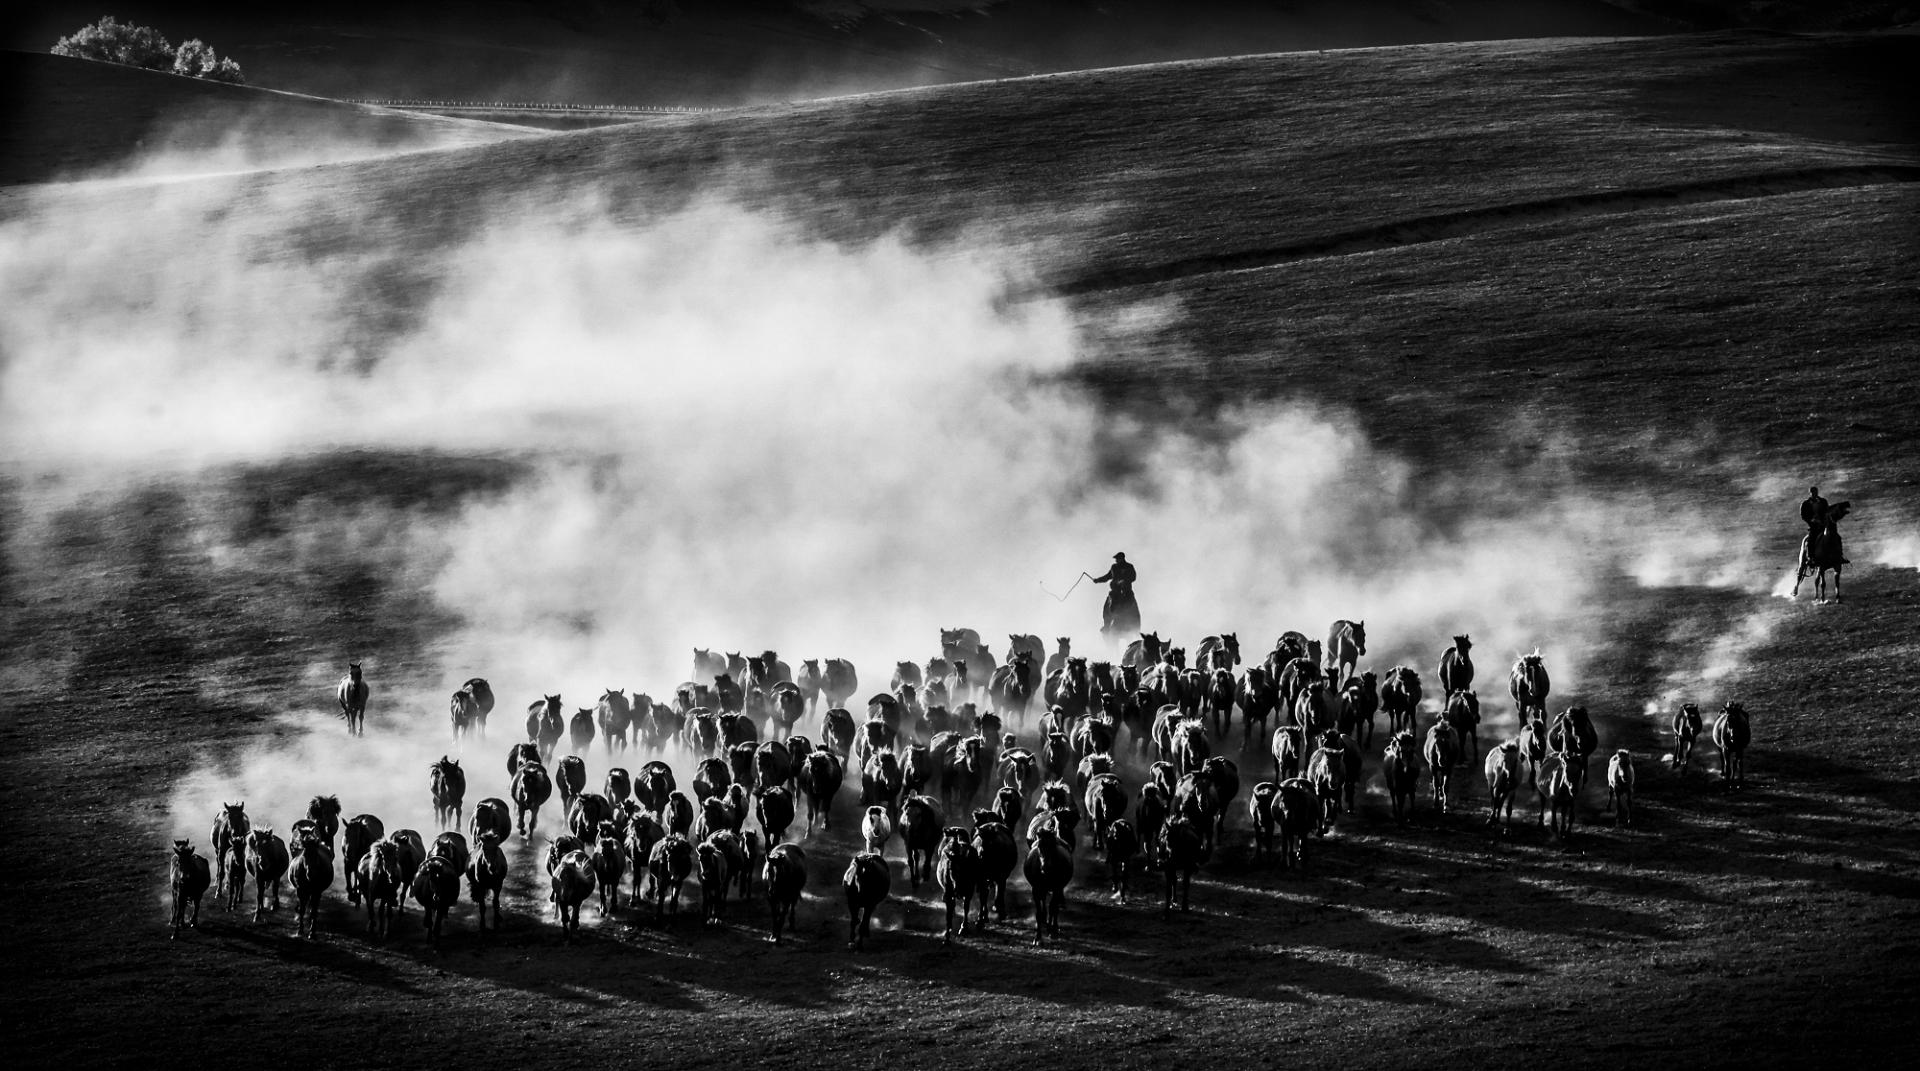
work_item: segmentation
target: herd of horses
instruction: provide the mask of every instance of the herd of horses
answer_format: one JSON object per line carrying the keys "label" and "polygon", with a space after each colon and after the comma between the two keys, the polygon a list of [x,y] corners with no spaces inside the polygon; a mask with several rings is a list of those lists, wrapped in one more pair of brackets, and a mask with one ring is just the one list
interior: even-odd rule
{"label": "herd of horses", "polygon": [[[1077,657],[1064,637],[1050,653],[1035,636],[1014,635],[1003,662],[969,629],[943,630],[939,657],[897,663],[857,718],[848,704],[860,690],[858,671],[845,659],[806,660],[796,673],[772,651],[750,657],[696,649],[693,674],[664,702],[612,688],[568,717],[558,693],[535,700],[507,756],[505,788],[467,807],[468,769],[444,754],[428,771],[435,836],[344,811],[335,796],[316,796],[285,837],[251,823],[243,804],[225,804],[211,827],[212,864],[183,839],[173,843],[173,932],[196,922],[202,894],[237,912],[251,884],[256,922],[291,888],[298,934],[312,938],[322,895],[340,874],[349,905],[364,903],[369,934],[383,939],[410,896],[424,910],[426,935],[437,945],[464,878],[482,933],[498,928],[511,842],[538,837],[544,808],[558,794],[561,820],[543,852],[554,912],[568,941],[578,932],[580,908],[597,894],[602,915],[648,905],[659,923],[695,882],[704,922],[722,922],[730,899],[765,895],[772,941],[780,944],[809,883],[808,843],[819,853],[843,791],[857,792],[858,843],[841,877],[852,949],[863,947],[874,911],[898,883],[886,853],[897,834],[911,891],[934,885],[948,914],[944,940],[1006,919],[1009,881],[1018,866],[1030,889],[1037,944],[1058,935],[1062,905],[1082,850],[1099,855],[1108,889],[1123,902],[1141,871],[1162,874],[1162,910],[1188,909],[1192,876],[1214,856],[1233,817],[1244,812],[1254,858],[1304,869],[1309,847],[1351,814],[1370,759],[1400,827],[1412,821],[1423,774],[1437,814],[1449,814],[1479,768],[1489,805],[1485,823],[1508,835],[1516,798],[1530,790],[1553,839],[1567,839],[1600,739],[1583,706],[1547,716],[1552,683],[1541,653],[1521,654],[1506,676],[1518,728],[1480,753],[1481,716],[1470,637],[1457,635],[1439,656],[1431,721],[1419,673],[1407,665],[1364,671],[1365,622],[1340,620],[1321,642],[1290,630],[1259,660],[1244,659],[1235,633],[1204,637],[1192,658],[1154,633],[1141,634],[1114,662]],[[479,745],[496,702],[487,680],[472,678],[450,697],[454,749]],[[1726,783],[1741,784],[1750,730],[1744,708],[1728,702],[1710,727]],[[1607,808],[1616,823],[1633,821],[1634,755],[1617,748],[1606,759]],[[1705,723],[1698,706],[1686,702],[1673,713],[1674,765],[1685,772]],[[342,715],[359,735],[369,689],[356,663],[339,685]],[[607,760],[599,791],[590,791],[587,760],[597,740]],[[1375,720],[1385,714],[1387,739],[1374,752]]]}

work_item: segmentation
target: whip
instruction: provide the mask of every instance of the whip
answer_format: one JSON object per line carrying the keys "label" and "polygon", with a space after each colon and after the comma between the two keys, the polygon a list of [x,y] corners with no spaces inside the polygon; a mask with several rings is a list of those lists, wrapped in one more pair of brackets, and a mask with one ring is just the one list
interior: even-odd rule
{"label": "whip", "polygon": [[1064,595],[1055,595],[1047,589],[1043,579],[1039,582],[1043,591],[1058,602],[1064,602],[1073,592],[1081,581],[1085,579],[1091,579],[1090,575],[1083,571]]}

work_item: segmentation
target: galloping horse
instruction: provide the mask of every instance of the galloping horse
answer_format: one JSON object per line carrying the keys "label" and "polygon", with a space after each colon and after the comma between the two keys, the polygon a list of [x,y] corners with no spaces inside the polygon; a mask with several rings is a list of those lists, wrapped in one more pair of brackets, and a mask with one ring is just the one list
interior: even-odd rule
{"label": "galloping horse", "polygon": [[526,726],[528,740],[538,745],[543,761],[551,761],[553,752],[565,730],[566,722],[561,712],[561,698],[559,694],[545,696],[529,705]]}
{"label": "galloping horse", "polygon": [[1012,713],[1024,721],[1030,701],[1035,690],[1035,668],[1028,652],[1022,651],[1011,661],[995,670],[989,681],[988,691],[997,709]]}
{"label": "galloping horse", "polygon": [[314,834],[300,837],[295,850],[296,855],[291,869],[291,882],[296,902],[296,937],[313,938],[321,894],[332,884],[334,874],[333,855],[324,842]]}
{"label": "galloping horse", "polygon": [[1712,729],[1712,739],[1721,752],[1721,775],[1724,783],[1737,786],[1744,784],[1744,753],[1751,740],[1749,716],[1740,702],[1727,702]]}
{"label": "galloping horse", "polygon": [[1437,672],[1443,694],[1470,689],[1474,680],[1475,670],[1470,655],[1472,645],[1469,636],[1464,634],[1453,637],[1453,645],[1444,650],[1439,660]]}
{"label": "galloping horse", "polygon": [[[189,840],[177,839],[173,841],[173,853],[170,864],[170,882],[172,895],[171,938],[177,939],[182,926],[196,928],[199,906],[203,895],[212,883],[211,870],[207,858],[197,855]],[[192,910],[190,919],[188,913],[189,906]]]}
{"label": "galloping horse", "polygon": [[829,708],[841,708],[858,689],[858,673],[853,663],[845,659],[829,658],[826,663],[821,693]]}
{"label": "galloping horse", "polygon": [[463,684],[462,691],[471,696],[478,709],[477,717],[470,720],[469,731],[477,730],[480,737],[485,738],[486,734],[487,717],[495,706],[495,698],[488,681],[483,678],[471,678]]}
{"label": "galloping horse", "polygon": [[1849,560],[1844,556],[1841,536],[1837,529],[1837,522],[1845,517],[1850,507],[1849,502],[1840,502],[1828,508],[1823,525],[1817,534],[1803,537],[1798,569],[1792,593],[1796,598],[1800,586],[1810,574],[1816,577],[1816,602],[1826,603],[1826,575],[1830,570],[1833,574],[1833,602],[1841,602],[1840,577],[1843,567]]}
{"label": "galloping horse", "polygon": [[1241,661],[1237,633],[1223,633],[1216,636],[1206,636],[1199,644],[1195,666],[1203,671],[1225,669],[1231,672]]}
{"label": "galloping horse", "polygon": [[624,751],[628,744],[628,734],[634,720],[634,706],[624,690],[606,689],[598,699],[594,712],[600,734],[610,757],[617,751]]}
{"label": "galloping horse", "polygon": [[466,788],[466,778],[458,760],[443,755],[442,759],[430,765],[430,791],[436,819],[442,829],[457,828],[462,820],[464,795]]}
{"label": "galloping horse", "polygon": [[1597,734],[1586,708],[1574,705],[1555,718],[1548,731],[1546,741],[1549,751],[1561,753],[1565,758],[1565,765],[1574,793],[1578,794],[1584,788],[1590,756],[1597,750],[1598,742]]}
{"label": "galloping horse", "polygon": [[1158,663],[1167,644],[1157,633],[1140,633],[1139,639],[1128,643],[1122,654],[1121,665],[1144,668]]}
{"label": "galloping horse", "polygon": [[[230,858],[244,854],[246,839],[251,827],[243,802],[238,804],[223,803],[222,810],[213,823],[210,838],[215,855],[214,870],[216,877],[216,902],[229,893],[227,880],[231,872]],[[237,900],[232,906],[237,907]]]}
{"label": "galloping horse", "polygon": [[1356,670],[1358,658],[1366,654],[1366,639],[1364,621],[1350,621],[1342,619],[1332,623],[1323,653],[1323,668],[1332,689],[1337,691]]}
{"label": "galloping horse", "polygon": [[725,654],[695,647],[694,652],[692,679],[703,680],[728,672],[728,660]]}
{"label": "galloping horse", "polygon": [[[1341,709],[1338,728],[1341,733],[1353,737],[1364,748],[1370,748],[1374,729],[1374,719],[1381,706],[1377,674],[1370,670],[1349,679],[1342,688],[1340,697]],[[1364,743],[1359,739],[1364,733]]]}
{"label": "galloping horse", "polygon": [[1676,739],[1672,759],[1673,765],[1683,772],[1688,768],[1695,743],[1703,727],[1703,720],[1697,705],[1689,702],[1681,705],[1672,718],[1672,730]]}
{"label": "galloping horse", "polygon": [[1535,717],[1545,718],[1546,712],[1545,704],[1551,689],[1551,682],[1537,647],[1533,653],[1521,656],[1514,664],[1510,672],[1509,687],[1516,706],[1520,721],[1524,726]]}
{"label": "galloping horse", "polygon": [[1380,686],[1380,706],[1387,712],[1389,720],[1388,730],[1391,735],[1404,731],[1417,731],[1416,722],[1418,709],[1422,699],[1422,689],[1416,672],[1409,667],[1401,665],[1390,669]]}
{"label": "galloping horse", "polygon": [[1448,697],[1442,717],[1453,728],[1465,762],[1471,771],[1471,764],[1479,761],[1480,757],[1477,748],[1477,727],[1481,720],[1477,694],[1471,690],[1453,691]]}
{"label": "galloping horse", "polygon": [[450,714],[454,744],[456,748],[460,747],[463,738],[477,722],[483,718],[478,703],[470,692],[463,689],[450,694]]}
{"label": "galloping horse", "polygon": [[362,663],[350,662],[347,673],[341,680],[337,689],[337,699],[342,719],[346,721],[350,735],[363,736],[365,708],[369,695],[369,688],[362,675]]}

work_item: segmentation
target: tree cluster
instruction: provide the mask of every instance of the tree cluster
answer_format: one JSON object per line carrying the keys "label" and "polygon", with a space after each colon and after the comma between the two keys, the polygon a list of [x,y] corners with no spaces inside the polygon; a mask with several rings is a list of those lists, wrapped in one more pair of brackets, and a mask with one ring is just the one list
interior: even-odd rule
{"label": "tree cluster", "polygon": [[56,55],[116,63],[231,84],[244,84],[245,80],[238,64],[230,58],[220,58],[211,47],[197,38],[188,40],[175,47],[156,29],[121,22],[109,15],[61,39],[50,50]]}

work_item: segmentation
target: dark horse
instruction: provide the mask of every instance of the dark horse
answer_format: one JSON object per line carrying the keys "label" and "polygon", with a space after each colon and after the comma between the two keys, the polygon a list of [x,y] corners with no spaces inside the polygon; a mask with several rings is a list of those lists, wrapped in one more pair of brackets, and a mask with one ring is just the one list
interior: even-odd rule
{"label": "dark horse", "polygon": [[1843,566],[1849,562],[1843,552],[1842,540],[1837,528],[1837,522],[1845,517],[1850,507],[1847,501],[1829,506],[1819,531],[1803,538],[1797,574],[1792,594],[1797,597],[1800,586],[1809,575],[1815,576],[1817,602],[1826,602],[1826,575],[1830,570],[1833,575],[1833,602],[1841,602],[1840,577]]}
{"label": "dark horse", "polygon": [[529,705],[526,726],[528,740],[537,744],[542,760],[551,761],[553,753],[566,728],[566,718],[561,713],[561,696],[556,694],[546,696]]}

